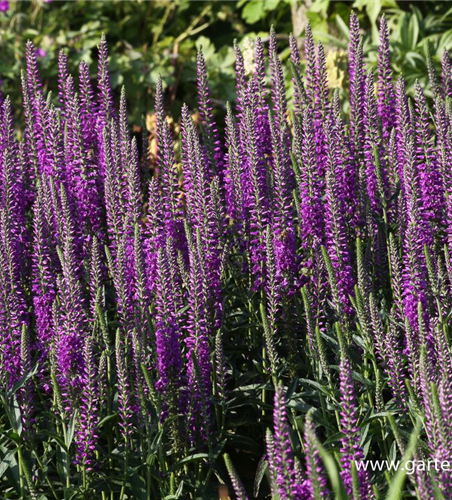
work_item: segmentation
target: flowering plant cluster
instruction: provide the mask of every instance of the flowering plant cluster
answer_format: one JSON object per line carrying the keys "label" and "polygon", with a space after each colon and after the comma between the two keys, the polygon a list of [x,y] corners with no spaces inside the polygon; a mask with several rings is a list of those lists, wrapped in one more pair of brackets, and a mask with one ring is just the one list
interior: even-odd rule
{"label": "flowering plant cluster", "polygon": [[17,141],[10,99],[1,97],[0,168],[0,459],[1,498],[215,498],[222,483],[241,500],[253,496],[280,499],[378,498],[382,489],[424,500],[452,497],[452,479],[447,472],[418,470],[408,483],[356,468],[359,461],[400,456],[452,461],[452,366],[450,335],[452,268],[452,75],[449,54],[444,53],[441,78],[426,51],[434,107],[430,108],[422,87],[416,83],[413,98],[407,98],[403,76],[394,83],[390,68],[388,28],[382,18],[377,74],[366,69],[357,17],[351,15],[349,48],[350,114],[346,122],[337,91],[330,95],[323,44],[316,45],[308,25],[304,45],[305,73],[297,40],[290,38],[293,105],[289,108],[275,32],[271,30],[267,52],[262,40],[256,39],[254,69],[248,75],[240,49],[236,47],[236,104],[227,106],[224,129],[216,123],[203,54],[198,52],[198,121],[194,121],[188,106],[182,107],[180,137],[174,137],[165,113],[162,81],[156,88],[157,163],[151,168],[146,138],[130,137],[124,88],[117,108],[110,84],[106,39],[100,41],[97,82],[92,82],[88,65],[81,61],[78,77],[68,74],[66,54],[60,52],[58,95],[45,94],[39,74],[36,49],[28,42],[26,68],[22,75],[24,127]]}

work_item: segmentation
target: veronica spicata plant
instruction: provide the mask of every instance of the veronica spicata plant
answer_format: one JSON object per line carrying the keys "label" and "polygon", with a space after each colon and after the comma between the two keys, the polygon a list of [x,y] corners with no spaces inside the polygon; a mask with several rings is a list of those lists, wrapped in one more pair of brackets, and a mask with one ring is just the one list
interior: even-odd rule
{"label": "veronica spicata plant", "polygon": [[[197,113],[184,104],[179,127],[172,127],[165,111],[164,81],[159,80],[155,93],[156,161],[149,155],[149,134],[130,135],[125,88],[117,101],[110,84],[107,40],[100,39],[96,80],[86,62],[80,62],[78,75],[69,75],[67,55],[60,53],[57,96],[44,92],[34,45],[29,41],[22,75],[23,121],[15,126],[10,98],[2,95],[0,111],[0,497],[7,499],[23,498],[44,499],[216,498],[228,494],[238,498],[333,499],[408,498],[452,498],[452,360],[451,356],[452,218],[452,77],[449,53],[443,55],[441,75],[437,73],[430,51],[426,53],[431,89],[415,84],[413,97],[407,97],[403,76],[391,74],[391,43],[386,19],[380,20],[380,47],[375,72],[366,66],[358,18],[353,14],[350,20],[348,115],[328,82],[327,50],[306,26],[304,42],[290,37],[290,61],[281,63],[276,33],[272,29],[267,42],[257,37],[251,69],[236,44],[236,103],[227,103],[225,120],[217,119],[203,52],[197,53]],[[370,461],[400,461],[404,458],[436,467],[418,467],[406,482],[402,470],[369,467]],[[286,99],[285,73],[291,73],[292,99]]]}

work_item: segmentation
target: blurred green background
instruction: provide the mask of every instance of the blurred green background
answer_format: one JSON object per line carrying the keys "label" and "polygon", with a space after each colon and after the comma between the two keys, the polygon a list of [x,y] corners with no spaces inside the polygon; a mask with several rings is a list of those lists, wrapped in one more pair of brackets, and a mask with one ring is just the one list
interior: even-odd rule
{"label": "blurred green background", "polygon": [[378,0],[374,1],[358,0],[351,2],[319,0],[293,1],[289,0],[189,1],[52,1],[34,0],[30,2],[0,2],[0,73],[3,94],[9,94],[17,106],[20,100],[19,72],[24,66],[25,41],[29,38],[35,43],[45,87],[51,89],[56,88],[57,62],[58,51],[62,48],[69,54],[71,71],[75,72],[79,61],[83,59],[90,63],[94,78],[96,70],[97,45],[102,32],[106,33],[110,48],[112,82],[116,92],[125,83],[128,97],[131,119],[134,123],[140,123],[140,117],[153,109],[153,95],[158,74],[165,80],[168,107],[177,118],[182,101],[195,107],[195,62],[196,48],[202,46],[208,66],[213,98],[221,110],[227,100],[233,100],[235,91],[233,80],[234,68],[233,40],[237,39],[248,61],[252,60],[253,39],[259,34],[266,41],[270,25],[274,25],[280,40],[281,58],[288,58],[288,35],[292,32],[298,37],[302,49],[304,26],[309,19],[316,39],[324,41],[327,48],[330,86],[343,88],[346,81],[346,50],[348,42],[348,19],[352,8],[358,13],[365,38],[365,51],[370,67],[376,64],[378,33],[378,19],[383,12],[388,19],[391,32],[393,65],[395,72],[404,74],[410,87],[416,78],[426,79],[424,44],[429,39],[436,63],[439,67],[442,50],[452,48],[452,5],[448,2]]}

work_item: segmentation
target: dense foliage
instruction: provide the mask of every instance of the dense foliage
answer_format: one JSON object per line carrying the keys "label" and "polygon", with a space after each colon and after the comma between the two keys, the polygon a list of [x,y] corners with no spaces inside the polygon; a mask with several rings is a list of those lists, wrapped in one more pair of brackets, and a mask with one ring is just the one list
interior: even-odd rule
{"label": "dense foliage", "polygon": [[0,148],[0,459],[1,498],[112,498],[218,498],[234,491],[237,498],[310,499],[335,498],[452,498],[450,471],[419,469],[405,481],[406,470],[359,471],[361,460],[424,459],[451,460],[452,399],[450,338],[452,223],[451,185],[452,141],[452,78],[449,54],[444,52],[440,79],[427,49],[427,65],[434,108],[429,109],[422,84],[414,83],[414,100],[407,98],[403,76],[393,83],[387,20],[381,19],[377,74],[367,73],[357,16],[351,15],[348,57],[350,120],[345,124],[338,91],[329,95],[325,50],[306,26],[304,72],[296,39],[290,37],[293,107],[287,105],[285,80],[274,30],[268,44],[269,87],[266,80],[266,48],[257,37],[252,67],[235,45],[236,104],[227,106],[224,139],[215,120],[203,52],[197,54],[198,111],[193,120],[189,107],[182,106],[179,137],[175,137],[165,114],[162,81],[156,82],[157,162],[151,161],[146,144],[130,138],[125,89],[116,108],[110,77],[106,39],[100,41],[97,80],[93,86],[88,65],[81,61],[77,79],[69,74],[67,56],[61,52],[58,62],[58,92],[55,98],[43,91],[34,44],[28,42],[22,80],[24,128],[19,142],[15,136],[11,100],[2,98]]}
{"label": "dense foliage", "polygon": [[[127,81],[129,118],[134,125],[142,126],[142,115],[152,110],[158,76],[163,78],[167,109],[178,119],[182,103],[195,107],[196,51],[202,46],[208,68],[212,94],[215,98],[215,113],[222,124],[226,101],[234,100],[234,59],[233,42],[235,38],[245,56],[253,52],[249,42],[259,36],[267,43],[269,27],[273,24],[277,32],[281,59],[283,63],[289,56],[289,32],[299,40],[308,20],[315,38],[325,43],[330,87],[341,87],[341,99],[348,100],[347,88],[346,51],[350,36],[347,25],[351,10],[356,9],[363,32],[365,57],[372,68],[376,64],[378,47],[378,16],[385,14],[392,40],[392,69],[405,75],[409,94],[416,77],[425,85],[424,40],[430,40],[434,64],[440,69],[442,51],[452,49],[452,11],[448,2],[377,0],[334,1],[326,0],[242,0],[235,2],[222,2],[181,0],[127,1],[71,0],[67,1],[35,0],[25,2],[1,0],[0,5],[0,79],[3,93],[10,96],[18,119],[21,95],[18,82],[27,40],[32,40],[37,50],[43,89],[56,91],[57,67],[54,63],[62,46],[69,56],[69,71],[75,72],[81,59],[88,62],[93,70],[97,61],[96,47],[103,32],[109,40],[111,85],[118,101],[121,87]],[[288,65],[285,72],[287,85],[291,77]]]}

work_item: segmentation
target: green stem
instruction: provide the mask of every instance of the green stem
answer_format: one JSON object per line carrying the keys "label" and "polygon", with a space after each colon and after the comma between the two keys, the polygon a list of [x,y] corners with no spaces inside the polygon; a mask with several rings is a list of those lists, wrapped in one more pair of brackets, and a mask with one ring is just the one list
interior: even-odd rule
{"label": "green stem", "polygon": [[126,484],[127,480],[128,460],[128,442],[126,438],[125,442],[124,461],[124,475],[123,482],[120,493],[119,500],[123,500],[125,492]]}
{"label": "green stem", "polygon": [[24,494],[25,490],[24,485],[23,468],[22,461],[22,456],[21,445],[19,445],[18,450],[19,468],[20,488],[20,496],[21,500],[25,499]]}
{"label": "green stem", "polygon": [[[266,391],[265,386],[265,385],[264,385],[262,389],[261,398],[262,404],[262,408],[261,412],[262,418],[264,421],[265,415]],[[266,351],[265,344],[262,349],[263,368],[265,372],[267,366],[266,359]]]}
{"label": "green stem", "polygon": [[82,469],[82,481],[84,493],[86,496],[87,485],[87,481],[86,466],[87,465],[83,464]]}
{"label": "green stem", "polygon": [[[59,500],[59,498],[49,478],[46,473],[46,481],[52,493],[56,500]],[[43,465],[41,461],[38,456],[37,452],[34,450],[33,450],[35,458],[40,469],[43,470]]]}

